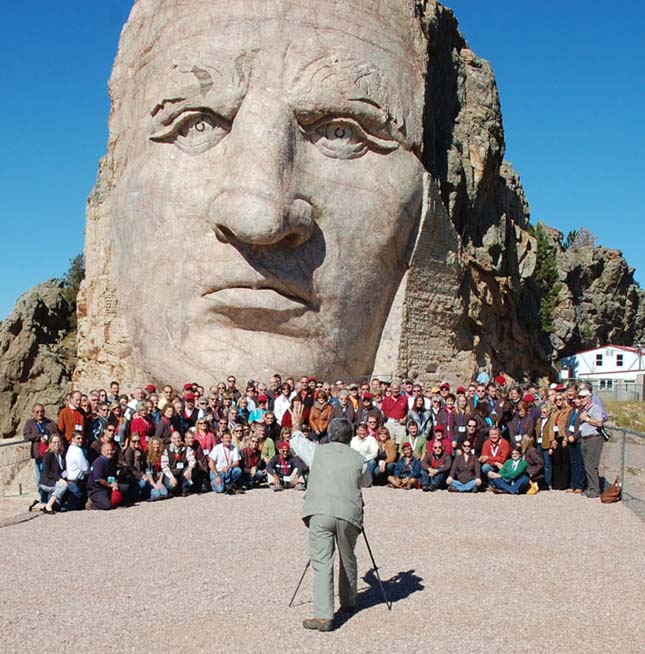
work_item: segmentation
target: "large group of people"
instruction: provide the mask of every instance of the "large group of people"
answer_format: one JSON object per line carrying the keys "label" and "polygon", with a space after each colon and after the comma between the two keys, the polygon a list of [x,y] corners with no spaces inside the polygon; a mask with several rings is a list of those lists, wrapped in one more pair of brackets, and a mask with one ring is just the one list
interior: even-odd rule
{"label": "large group of people", "polygon": [[603,444],[602,425],[608,418],[602,403],[586,383],[515,386],[503,374],[491,379],[483,372],[473,383],[453,388],[446,380],[431,388],[409,380],[386,382],[376,378],[358,383],[320,381],[314,377],[286,378],[274,374],[268,384],[252,380],[240,389],[234,376],[207,389],[196,383],[186,383],[180,390],[168,385],[158,388],[151,384],[124,395],[117,380],[104,389],[71,392],[54,420],[47,418],[43,404],[34,404],[32,417],[24,426],[24,437],[30,441],[40,496],[28,509],[51,514],[61,510],[100,509],[197,493],[238,494],[263,486],[275,491],[307,489],[309,467],[290,448],[291,435],[301,435],[318,446],[327,443],[329,425],[337,418],[345,418],[353,428],[350,446],[362,456],[373,484],[408,490],[532,494],[549,489],[600,497],[599,465]]}

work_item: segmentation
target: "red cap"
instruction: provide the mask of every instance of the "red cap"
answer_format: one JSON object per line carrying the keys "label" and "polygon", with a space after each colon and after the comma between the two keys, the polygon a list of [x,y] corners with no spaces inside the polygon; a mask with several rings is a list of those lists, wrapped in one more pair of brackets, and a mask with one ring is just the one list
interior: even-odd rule
{"label": "red cap", "polygon": [[185,394],[184,399],[187,401],[194,401],[195,399],[195,395],[191,392],[189,392]]}
{"label": "red cap", "polygon": [[151,393],[155,392],[156,390],[155,386],[151,384],[148,384],[145,388],[146,392]]}
{"label": "red cap", "polygon": [[522,401],[526,403],[533,403],[535,400],[535,396],[534,398],[533,394],[528,393],[523,396]]}
{"label": "red cap", "polygon": [[278,450],[286,448],[289,449],[290,447],[289,442],[284,440],[283,440],[278,443]]}
{"label": "red cap", "polygon": [[373,398],[373,397],[372,393],[368,392],[365,392],[363,395],[363,400],[372,400]]}
{"label": "red cap", "polygon": [[437,425],[433,428],[434,433],[435,432],[444,432],[444,428],[443,425],[439,425],[441,424]]}
{"label": "red cap", "polygon": [[462,386],[460,386],[456,389],[456,393],[459,394],[464,394],[466,393],[466,389]]}
{"label": "red cap", "polygon": [[447,381],[443,381],[440,386],[440,389],[444,389],[445,388],[450,389],[450,385]]}
{"label": "red cap", "polygon": [[408,441],[407,441],[402,444],[402,449],[405,449],[406,447],[411,449],[412,447],[410,442]]}
{"label": "red cap", "polygon": [[499,375],[494,378],[496,383],[501,386],[505,386],[506,382],[505,376]]}
{"label": "red cap", "polygon": [[258,396],[258,402],[266,402],[268,401],[268,397],[265,395],[263,394]]}
{"label": "red cap", "polygon": [[192,383],[185,383],[183,387],[183,388],[185,391],[190,390],[192,390]]}
{"label": "red cap", "polygon": [[308,382],[317,382],[317,378],[313,376],[312,376],[308,378]]}

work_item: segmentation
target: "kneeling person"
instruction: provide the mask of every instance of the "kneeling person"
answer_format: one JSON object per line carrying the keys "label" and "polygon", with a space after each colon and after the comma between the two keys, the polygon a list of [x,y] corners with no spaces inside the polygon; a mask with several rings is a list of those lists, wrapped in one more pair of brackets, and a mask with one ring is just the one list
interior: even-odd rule
{"label": "kneeling person", "polygon": [[209,454],[209,463],[211,483],[214,492],[219,494],[224,492],[231,493],[242,492],[237,485],[242,473],[240,465],[240,455],[238,449],[232,445],[232,437],[230,431],[224,431],[222,435],[222,442],[217,445]]}
{"label": "kneeling person", "polygon": [[451,456],[444,452],[443,445],[441,440],[435,440],[432,446],[432,450],[428,450],[421,460],[421,476],[422,490],[427,492],[445,488],[447,478],[451,468],[452,462]]}
{"label": "kneeling person", "polygon": [[417,488],[419,480],[421,476],[421,464],[419,460],[413,456],[412,444],[406,441],[402,446],[402,456],[395,465],[394,474],[388,478],[388,482],[395,488],[411,489]]}
{"label": "kneeling person", "polygon": [[274,491],[280,491],[286,488],[296,488],[296,490],[305,490],[303,474],[299,460],[290,451],[290,447],[288,442],[283,440],[278,445],[278,454],[271,459],[267,465],[267,477],[270,485]]}
{"label": "kneeling person", "polygon": [[121,503],[122,497],[116,479],[116,469],[112,461],[114,454],[114,447],[112,443],[108,442],[103,442],[101,449],[101,454],[93,463],[91,467],[87,486],[88,492],[88,500],[86,508],[91,509],[109,510],[115,508]]}

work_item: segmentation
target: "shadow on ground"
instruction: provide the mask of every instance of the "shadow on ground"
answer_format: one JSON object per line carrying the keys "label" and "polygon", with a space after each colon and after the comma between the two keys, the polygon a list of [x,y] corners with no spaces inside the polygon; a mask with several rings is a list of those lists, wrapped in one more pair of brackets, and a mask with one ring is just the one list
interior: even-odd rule
{"label": "shadow on ground", "polygon": [[[375,571],[372,567],[362,579],[369,587],[357,592],[356,601],[357,610],[361,611],[381,604],[386,611],[387,606],[384,594],[392,605],[408,597],[414,593],[424,590],[423,579],[412,570],[402,571],[387,580],[382,581],[383,586],[380,585]],[[336,615],[336,626],[340,627],[353,616],[341,612]]]}

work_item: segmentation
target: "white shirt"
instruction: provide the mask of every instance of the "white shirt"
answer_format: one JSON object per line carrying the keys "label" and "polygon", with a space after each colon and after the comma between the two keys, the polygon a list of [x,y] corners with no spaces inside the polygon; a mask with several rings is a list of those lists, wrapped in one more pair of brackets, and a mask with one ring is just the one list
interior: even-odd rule
{"label": "white shirt", "polygon": [[74,443],[71,443],[65,456],[67,477],[68,481],[76,481],[80,478],[86,477],[90,467],[88,462],[81,448]]}
{"label": "white shirt", "polygon": [[354,436],[351,441],[350,447],[360,453],[365,461],[373,460],[377,457],[379,449],[378,443],[374,437],[368,434],[363,440],[358,436]]}
{"label": "white shirt", "polygon": [[240,460],[240,455],[238,450],[232,443],[227,450],[226,446],[222,443],[219,443],[209,454],[209,458],[213,460],[216,468],[218,471],[225,467],[229,467]]}
{"label": "white shirt", "polygon": [[283,417],[285,413],[290,407],[290,399],[282,394],[274,399],[274,413],[277,421],[281,424]]}
{"label": "white shirt", "polygon": [[[408,410],[412,410],[415,402],[416,396],[412,395],[408,398]],[[424,410],[430,410],[431,406],[431,403],[430,398],[426,397],[428,396],[423,396],[424,400]]]}
{"label": "white shirt", "polygon": [[[319,445],[307,439],[301,431],[294,431],[291,436],[290,443],[291,451],[303,461],[307,466],[311,468],[317,447],[325,447],[325,445]],[[369,487],[372,482],[372,475],[367,466],[367,462],[363,463],[361,487]]]}

